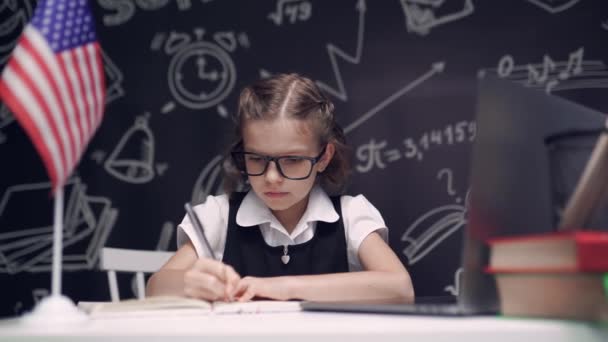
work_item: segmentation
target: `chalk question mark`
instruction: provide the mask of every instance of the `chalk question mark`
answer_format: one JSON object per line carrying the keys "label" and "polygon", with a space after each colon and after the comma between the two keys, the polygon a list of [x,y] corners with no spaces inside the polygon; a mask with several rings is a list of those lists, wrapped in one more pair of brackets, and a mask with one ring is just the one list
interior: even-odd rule
{"label": "chalk question mark", "polygon": [[[447,193],[451,196],[455,196],[456,192],[453,187],[453,181],[452,170],[448,169],[449,168],[440,169],[437,175],[437,179],[440,180],[444,177],[443,176],[444,174],[447,179]],[[455,201],[459,203],[461,201],[460,197],[457,197]]]}

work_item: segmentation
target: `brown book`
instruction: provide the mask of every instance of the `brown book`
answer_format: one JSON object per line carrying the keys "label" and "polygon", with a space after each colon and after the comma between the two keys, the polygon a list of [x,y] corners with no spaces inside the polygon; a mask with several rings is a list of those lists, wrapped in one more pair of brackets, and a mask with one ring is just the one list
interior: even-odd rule
{"label": "brown book", "polygon": [[501,304],[501,311],[503,315],[512,316],[546,318],[567,319],[591,321],[608,321],[608,273],[575,273],[499,273],[495,275]]}
{"label": "brown book", "polygon": [[513,237],[505,237],[495,238],[488,241],[490,248],[489,271],[493,273],[514,272],[608,272],[608,232],[598,231],[577,231],[573,232],[557,232],[542,234]]}

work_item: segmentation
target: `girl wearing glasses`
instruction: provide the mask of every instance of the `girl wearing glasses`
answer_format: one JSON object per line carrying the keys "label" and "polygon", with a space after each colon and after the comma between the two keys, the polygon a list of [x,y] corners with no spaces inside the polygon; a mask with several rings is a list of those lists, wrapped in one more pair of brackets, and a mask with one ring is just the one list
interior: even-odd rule
{"label": "girl wearing glasses", "polygon": [[[378,210],[363,196],[340,196],[349,173],[348,150],[342,130],[335,120],[332,104],[311,80],[296,74],[281,74],[257,82],[241,91],[236,119],[236,139],[224,164],[226,194],[208,197],[204,203],[194,207],[194,212],[202,223],[204,233],[196,231],[187,215],[178,228],[178,251],[148,282],[147,295],[180,295],[209,300],[247,301],[256,298],[284,300],[295,299],[320,301],[351,300],[377,300],[387,302],[413,302],[414,294],[409,274],[387,243],[388,231]],[[206,248],[201,233],[205,235],[211,249]],[[247,192],[236,192],[244,186]]]}

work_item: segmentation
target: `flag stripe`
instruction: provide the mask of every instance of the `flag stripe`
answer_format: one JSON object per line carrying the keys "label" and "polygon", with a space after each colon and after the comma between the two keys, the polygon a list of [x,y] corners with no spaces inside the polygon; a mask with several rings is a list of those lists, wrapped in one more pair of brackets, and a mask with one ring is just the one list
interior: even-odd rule
{"label": "flag stripe", "polygon": [[93,64],[88,63],[89,70],[92,77],[92,85],[94,97],[94,103],[95,119],[96,117],[95,124],[96,128],[98,127],[101,121],[103,113],[103,95],[101,87],[103,83],[100,78],[99,66],[100,64],[98,60],[98,46],[95,44],[87,44],[86,48],[85,46],[88,61],[94,61]]}
{"label": "flag stripe", "polygon": [[58,87],[46,61],[43,60],[41,55],[37,52],[42,49],[36,49],[27,38],[24,34],[24,38],[19,46],[14,51],[15,57],[25,68],[29,70],[29,74],[42,94],[45,102],[49,109],[48,113],[52,122],[57,126],[65,151],[63,153],[66,157],[66,166],[73,165],[77,157],[74,149],[75,145],[73,135],[69,126],[65,107],[60,99]]}
{"label": "flag stripe", "polygon": [[[62,166],[57,140],[52,137],[51,130],[46,119],[42,114],[40,107],[33,101],[27,101],[32,98],[31,92],[18,76],[12,69],[12,65],[8,65],[4,68],[2,79],[0,82],[2,98],[9,106],[13,110],[15,117],[26,130],[42,157],[49,173],[51,179],[54,184],[65,177],[64,170]],[[27,115],[20,115],[20,113],[27,113]]]}
{"label": "flag stripe", "polygon": [[[10,67],[15,74],[15,79],[18,79],[29,93],[29,99],[31,100],[24,104],[24,108],[31,104],[38,110],[38,117],[34,117],[34,121],[44,120],[44,124],[50,132],[51,136],[54,140],[58,150],[59,161],[61,162],[60,167],[64,170],[68,169],[66,154],[59,143],[63,142],[57,123],[52,118],[49,107],[44,98],[41,87],[34,78],[39,76],[29,72],[25,72],[26,68],[25,69],[21,62],[28,62],[31,60],[23,59],[19,59],[15,58],[14,62]],[[27,67],[35,71],[36,68],[31,63],[27,63]]]}
{"label": "flag stripe", "polygon": [[[86,119],[90,133],[94,131],[94,124],[92,116],[89,105],[89,95],[88,91],[86,87],[86,70],[82,70],[85,66],[82,57],[82,51],[79,47],[70,51],[71,57],[74,62],[74,69],[77,76],[77,81],[75,82],[75,86],[79,87],[82,98],[83,104],[83,112],[82,112]],[[87,134],[88,137],[92,134]]]}
{"label": "flag stripe", "polygon": [[[84,96],[83,98],[84,100],[85,112],[89,121],[89,127],[92,132],[95,128],[95,113],[91,107],[91,92],[89,80],[89,74],[87,70],[87,62],[84,56],[84,52],[81,48],[77,48],[71,51],[76,60],[76,73],[78,74],[78,78],[80,82],[80,88]],[[88,135],[89,139],[92,135]]]}
{"label": "flag stripe", "polygon": [[81,127],[83,133],[83,137],[88,137],[91,130],[87,120],[85,116],[86,113],[85,108],[83,101],[83,96],[79,83],[79,79],[77,75],[73,61],[73,56],[69,53],[64,53],[59,55],[64,67],[66,73],[70,81],[68,84],[70,90],[74,95],[73,99],[76,103],[77,112],[81,115],[79,115]]}
{"label": "flag stripe", "polygon": [[69,83],[60,65],[54,56],[53,52],[49,49],[43,37],[37,30],[28,25],[24,31],[24,40],[31,44],[33,48],[36,48],[40,57],[48,68],[52,77],[49,77],[54,87],[58,87],[59,93],[58,100],[62,107],[64,112],[67,116],[67,120],[72,137],[74,156],[74,162],[79,158],[79,148],[83,143],[83,138],[77,115],[76,116],[75,108],[71,101],[71,95],[68,90],[67,84]]}
{"label": "flag stripe", "polygon": [[86,92],[86,99],[88,104],[88,108],[89,114],[91,118],[91,123],[95,130],[97,129],[97,124],[98,122],[96,106],[95,91],[93,83],[92,72],[90,60],[86,46],[81,48],[77,49],[77,56],[79,57],[80,61],[79,65],[81,66],[84,85]]}
{"label": "flag stripe", "polygon": [[96,97],[96,102],[97,106],[96,110],[98,118],[98,122],[97,125],[99,126],[103,116],[105,100],[105,80],[103,76],[103,62],[101,58],[100,48],[98,42],[93,44],[89,44],[87,47],[90,57],[94,62],[92,70],[93,70],[94,85]]}
{"label": "flag stripe", "polygon": [[58,58],[57,61],[60,68],[62,74],[66,81],[65,89],[69,95],[69,99],[66,100],[66,104],[70,109],[76,113],[74,123],[77,127],[79,139],[81,145],[85,145],[86,135],[86,129],[85,124],[81,118],[81,113],[77,104],[77,96],[71,84],[71,76],[70,76],[66,65],[63,58]]}

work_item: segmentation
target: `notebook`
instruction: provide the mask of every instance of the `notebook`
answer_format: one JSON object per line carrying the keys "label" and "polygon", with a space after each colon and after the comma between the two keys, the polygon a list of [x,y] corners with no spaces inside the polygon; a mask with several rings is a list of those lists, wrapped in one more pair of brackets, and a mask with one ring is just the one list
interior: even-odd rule
{"label": "notebook", "polygon": [[173,296],[156,296],[143,299],[132,299],[115,302],[90,302],[82,301],[78,303],[78,307],[85,312],[92,318],[127,318],[131,317],[170,316],[198,315],[213,314],[252,314],[267,313],[294,312],[301,311],[300,302],[296,301],[277,301],[265,300],[245,302],[211,302],[197,299]]}

